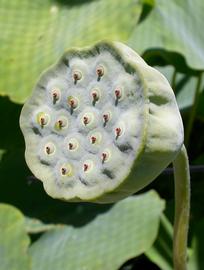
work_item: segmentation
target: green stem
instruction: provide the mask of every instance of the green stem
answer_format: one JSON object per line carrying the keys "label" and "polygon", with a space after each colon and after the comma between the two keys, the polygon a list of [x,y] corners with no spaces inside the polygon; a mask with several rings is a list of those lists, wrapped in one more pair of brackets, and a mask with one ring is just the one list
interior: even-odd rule
{"label": "green stem", "polygon": [[185,144],[188,150],[189,141],[193,125],[194,119],[195,119],[196,111],[198,105],[199,99],[200,90],[202,81],[202,72],[200,72],[199,76],[198,74],[198,79],[197,81],[195,93],[194,100],[190,115],[188,123],[186,128],[185,135]]}
{"label": "green stem", "polygon": [[173,164],[174,168],[175,188],[175,210],[174,233],[174,246],[173,250],[174,264],[174,270],[187,270],[187,240],[189,223],[190,201],[190,178],[189,165],[188,158],[185,146],[183,145]]}

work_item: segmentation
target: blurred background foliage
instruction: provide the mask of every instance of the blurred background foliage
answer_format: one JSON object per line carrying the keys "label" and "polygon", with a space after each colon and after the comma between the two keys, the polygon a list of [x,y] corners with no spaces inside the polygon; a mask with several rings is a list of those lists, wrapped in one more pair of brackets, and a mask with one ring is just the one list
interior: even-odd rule
{"label": "blurred background foliage", "polygon": [[[189,270],[204,270],[204,230],[204,181],[203,177],[204,155],[204,82],[203,78],[204,62],[204,37],[203,24],[204,0],[74,0],[34,0],[0,0],[0,179],[0,270],[37,270],[42,269],[73,270],[115,270],[153,269],[172,270],[172,244],[174,196],[173,174],[171,168],[139,194],[112,205],[99,205],[84,203],[71,204],[52,199],[46,195],[40,182],[33,177],[24,160],[24,142],[18,123],[20,112],[23,104],[30,94],[35,83],[41,72],[56,61],[66,48],[90,45],[98,40],[107,39],[122,41],[137,51],[149,64],[154,66],[166,76],[175,92],[185,127],[185,142],[189,153],[191,168],[192,201],[189,238]],[[147,191],[152,189],[157,191]]]}

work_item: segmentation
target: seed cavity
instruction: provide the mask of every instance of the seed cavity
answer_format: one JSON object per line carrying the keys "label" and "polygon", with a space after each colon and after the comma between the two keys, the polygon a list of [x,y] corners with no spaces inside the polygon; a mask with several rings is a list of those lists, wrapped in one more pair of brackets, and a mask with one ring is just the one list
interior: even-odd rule
{"label": "seed cavity", "polygon": [[46,153],[49,154],[51,153],[51,150],[49,146],[46,146]]}
{"label": "seed cavity", "polygon": [[86,173],[90,172],[92,170],[93,166],[93,161],[92,160],[88,160],[84,162],[83,165],[83,171]]}
{"label": "seed cavity", "polygon": [[118,88],[116,88],[114,92],[115,96],[115,104],[117,107],[118,102],[122,97],[122,88],[121,90],[118,86]]}
{"label": "seed cavity", "polygon": [[96,102],[99,101],[100,97],[100,93],[99,89],[94,89],[91,91],[92,101],[93,106],[95,106]]}
{"label": "seed cavity", "polygon": [[76,82],[82,79],[82,75],[81,71],[77,70],[75,70],[72,75],[74,82],[74,84],[78,83]]}
{"label": "seed cavity", "polygon": [[85,172],[88,170],[88,164],[85,163],[83,168]]}
{"label": "seed cavity", "polygon": [[69,150],[73,150],[73,144],[71,143],[67,144],[69,145]]}
{"label": "seed cavity", "polygon": [[45,118],[43,117],[40,118],[40,123],[42,127],[45,125]]}
{"label": "seed cavity", "polygon": [[102,152],[101,157],[102,163],[104,163],[108,161],[110,159],[111,153],[109,149],[106,149]]}
{"label": "seed cavity", "polygon": [[116,89],[115,92],[116,99],[117,97],[118,99],[121,98],[121,90],[120,89]]}
{"label": "seed cavity", "polygon": [[120,137],[122,133],[122,129],[120,127],[116,127],[118,128],[115,128],[115,138],[118,139],[119,135]]}
{"label": "seed cavity", "polygon": [[97,66],[96,71],[97,76],[98,76],[97,80],[99,81],[104,74],[104,67],[102,65],[98,65],[100,66]]}
{"label": "seed cavity", "polygon": [[96,140],[96,137],[92,136],[91,139],[91,143],[94,144],[95,144]]}
{"label": "seed cavity", "polygon": [[89,118],[86,116],[84,116],[83,119],[84,124],[87,125],[89,122]]}
{"label": "seed cavity", "polygon": [[62,176],[69,176],[69,177],[73,175],[74,173],[73,172],[73,168],[71,164],[67,163],[68,164],[63,164],[60,169],[60,172]]}
{"label": "seed cavity", "polygon": [[41,112],[37,114],[37,122],[41,127],[42,128],[47,125],[48,125],[48,124],[50,120],[50,116],[47,114],[43,112]]}
{"label": "seed cavity", "polygon": [[105,127],[106,125],[111,118],[111,113],[107,111],[107,113],[106,111],[103,115],[103,121]]}
{"label": "seed cavity", "polygon": [[50,155],[55,153],[54,152],[56,151],[56,149],[55,145],[51,142],[50,142],[46,144],[44,148],[44,151],[46,155]]}
{"label": "seed cavity", "polygon": [[97,132],[93,133],[90,137],[90,143],[94,145],[99,144],[101,141],[102,137],[101,133]]}
{"label": "seed cavity", "polygon": [[66,117],[62,116],[60,117],[59,117],[55,124],[55,129],[59,131],[60,130],[67,128],[68,124],[68,121]]}
{"label": "seed cavity", "polygon": [[61,167],[61,171],[62,175],[66,175],[67,170],[65,170],[67,169],[63,167],[62,169]]}
{"label": "seed cavity", "polygon": [[78,149],[79,145],[79,143],[77,139],[73,138],[71,138],[68,143],[68,149],[71,151],[76,151]]}
{"label": "seed cavity", "polygon": [[83,115],[82,120],[83,124],[86,126],[92,123],[94,119],[94,117],[93,113],[87,113]]}
{"label": "seed cavity", "polygon": [[68,104],[71,109],[71,112],[73,112],[73,110],[77,108],[79,103],[79,102],[78,98],[71,96],[69,96],[68,99]]}
{"label": "seed cavity", "polygon": [[52,95],[51,93],[52,97],[53,104],[57,104],[55,103],[60,99],[61,95],[61,93],[59,89],[58,88],[54,88],[52,91]]}

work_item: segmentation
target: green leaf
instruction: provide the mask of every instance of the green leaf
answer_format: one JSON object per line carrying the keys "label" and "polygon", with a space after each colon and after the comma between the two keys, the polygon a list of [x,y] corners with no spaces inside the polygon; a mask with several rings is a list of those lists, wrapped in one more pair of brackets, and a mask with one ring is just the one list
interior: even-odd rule
{"label": "green leaf", "polygon": [[204,259],[203,255],[204,245],[204,236],[203,232],[204,224],[204,219],[202,219],[197,225],[196,227],[194,236],[192,242],[192,253],[189,260],[188,268],[189,270],[193,270],[204,269]]}
{"label": "green leaf", "polygon": [[155,0],[141,0],[142,3],[150,6],[154,6],[155,4]]}
{"label": "green leaf", "polygon": [[[164,50],[178,53],[184,57],[189,67],[193,69],[204,70],[204,31],[202,31],[203,26],[204,0],[173,0],[169,1],[163,0],[157,0],[155,6],[145,21],[138,25],[129,40],[129,44],[141,54],[151,49]],[[175,61],[177,60],[175,56]]]}
{"label": "green leaf", "polygon": [[38,233],[40,233],[52,230],[58,227],[62,227],[64,225],[47,224],[46,224],[39,220],[38,219],[26,217],[25,220],[25,224],[27,233],[33,234]]}
{"label": "green leaf", "polygon": [[[176,95],[178,104],[180,109],[186,109],[193,106],[195,98],[195,95],[198,78],[196,77],[189,77],[184,75],[178,74],[177,81],[177,88],[179,89],[176,89],[177,93]],[[201,91],[199,95],[200,95],[202,91]]]}
{"label": "green leaf", "polygon": [[28,255],[27,251],[29,243],[29,238],[26,233],[24,223],[24,218],[22,214],[15,208],[9,205],[5,204],[0,204],[0,260],[1,264],[0,265],[0,270],[29,270],[31,266],[30,258]]}
{"label": "green leaf", "polygon": [[173,268],[173,256],[172,252],[173,248],[173,228],[171,224],[165,216],[166,215],[162,215],[161,220],[158,236],[154,244],[149,250],[145,252],[145,255],[153,262],[163,270],[172,270]]}
{"label": "green leaf", "polygon": [[33,259],[33,270],[53,270],[57,269],[64,270],[75,269],[100,270],[112,270],[116,269],[125,261],[142,253],[150,248],[156,236],[161,213],[164,207],[164,203],[153,190],[145,194],[131,197],[130,197],[116,204],[107,212],[97,216],[93,221],[82,227],[77,228],[67,227],[45,233],[42,237],[31,246],[30,253]]}
{"label": "green leaf", "polygon": [[[176,74],[175,87],[174,91],[175,91],[177,102],[180,110],[184,110],[188,109],[193,106],[198,77],[194,76],[191,76],[177,72]],[[156,66],[156,69],[160,71],[168,80],[171,85],[172,85],[172,81],[174,70],[175,69],[171,66],[167,66],[163,67]],[[203,102],[204,84],[204,80],[203,80],[200,94],[200,98],[203,100],[198,103],[200,104],[198,112],[201,116],[203,111],[203,117],[204,115]]]}
{"label": "green leaf", "polygon": [[6,150],[2,149],[0,149],[0,163],[2,159],[4,154],[6,153]]}
{"label": "green leaf", "polygon": [[66,48],[74,46],[81,46],[88,45],[101,39],[106,39],[126,41],[130,35],[139,18],[141,12],[142,6],[138,1],[129,0],[123,1],[116,0],[78,1],[69,1],[57,0],[53,1],[47,0],[42,1],[17,0],[3,1],[0,6],[0,50],[1,54],[0,69],[1,78],[0,83],[0,95],[9,95],[12,101],[23,103],[30,93],[36,80],[41,72],[50,65],[53,64]]}

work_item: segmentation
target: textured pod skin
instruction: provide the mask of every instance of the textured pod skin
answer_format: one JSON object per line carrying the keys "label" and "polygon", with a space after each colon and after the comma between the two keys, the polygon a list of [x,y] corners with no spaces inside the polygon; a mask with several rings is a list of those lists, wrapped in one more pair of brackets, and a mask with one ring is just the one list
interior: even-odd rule
{"label": "textured pod skin", "polygon": [[[66,52],[56,65],[43,73],[30,98],[23,107],[20,119],[20,125],[25,138],[26,148],[25,157],[28,165],[35,176],[42,181],[46,192],[52,197],[70,201],[86,201],[102,203],[111,203],[124,198],[138,191],[155,179],[168,164],[174,160],[183,143],[183,125],[173,92],[168,82],[164,76],[152,67],[148,66],[140,56],[124,44],[117,42],[101,42],[92,47],[81,49],[73,49]],[[65,146],[62,142],[71,132],[81,147],[78,157],[73,151],[66,154],[61,149]],[[54,93],[49,89],[53,79],[60,78],[58,82],[61,92],[53,97],[57,100],[50,101],[49,93]],[[35,115],[42,112],[50,115],[50,128],[43,127],[44,119],[36,119],[42,124],[40,128],[35,120]],[[111,118],[107,125],[100,124],[101,113],[106,112],[111,107]],[[102,153],[108,154],[110,150],[112,160],[100,164],[99,157]],[[122,84],[121,98],[117,98],[117,92],[111,92],[115,89],[119,91]],[[68,96],[69,106],[76,106],[69,109],[63,102]],[[58,130],[52,129],[52,121],[57,121]],[[62,118],[66,120],[66,125],[57,120]],[[96,71],[97,79],[93,78],[94,74],[93,67]],[[71,151],[75,147],[73,143],[69,146]],[[100,146],[94,145],[95,141],[99,141]],[[64,167],[58,165],[60,158],[62,163]],[[66,167],[69,174],[64,177]],[[90,140],[92,134],[92,130],[95,138]],[[93,84],[94,91],[89,92]],[[91,167],[90,177],[87,173]],[[88,100],[93,97],[92,104]],[[115,94],[116,100],[111,101]],[[86,112],[87,105],[91,108]],[[62,171],[62,177],[57,174]],[[97,92],[98,104],[95,96]],[[120,131],[115,130],[120,126]],[[71,165],[67,164],[71,159]],[[53,111],[56,116],[52,117]]]}

